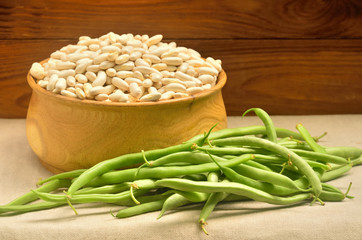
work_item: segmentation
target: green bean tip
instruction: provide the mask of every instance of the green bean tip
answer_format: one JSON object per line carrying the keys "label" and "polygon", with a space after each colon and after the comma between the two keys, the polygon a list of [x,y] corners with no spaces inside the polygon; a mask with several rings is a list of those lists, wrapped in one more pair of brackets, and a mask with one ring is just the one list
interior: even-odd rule
{"label": "green bean tip", "polygon": [[207,224],[207,223],[204,219],[200,219],[199,222],[201,228],[206,235],[210,235],[209,234],[206,229],[205,227]]}

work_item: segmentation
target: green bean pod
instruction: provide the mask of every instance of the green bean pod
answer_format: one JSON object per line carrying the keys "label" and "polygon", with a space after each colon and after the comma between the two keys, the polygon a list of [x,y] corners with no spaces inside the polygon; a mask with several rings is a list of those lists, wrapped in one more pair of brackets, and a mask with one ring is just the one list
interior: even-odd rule
{"label": "green bean pod", "polygon": [[37,185],[41,185],[45,183],[49,182],[53,180],[60,179],[58,180],[65,179],[72,179],[79,176],[87,170],[85,169],[76,169],[76,170],[65,172],[59,173],[42,180],[39,180],[37,183]]}
{"label": "green bean pod", "polygon": [[348,164],[346,165],[342,165],[339,167],[333,170],[325,172],[321,177],[321,181],[324,182],[326,182],[340,177],[346,173],[352,168],[352,164]]}
{"label": "green bean pod", "polygon": [[178,193],[173,193],[175,194],[170,195],[164,202],[159,215],[157,218],[158,219],[162,217],[166,211],[170,210],[175,209],[181,206],[192,203],[193,202],[184,196]]}
{"label": "green bean pod", "polygon": [[165,200],[163,199],[155,201],[146,203],[142,203],[138,205],[134,206],[119,210],[115,217],[120,218],[125,218],[134,216],[150,212],[156,211],[161,209]]}
{"label": "green bean pod", "polygon": [[9,213],[23,213],[35,211],[39,211],[48,209],[52,209],[57,207],[66,205],[66,202],[62,203],[56,202],[37,202],[37,203],[22,205],[6,205],[0,206],[0,214]]}
{"label": "green bean pod", "polygon": [[210,193],[217,192],[224,192],[244,196],[257,201],[264,202],[272,204],[281,205],[285,205],[298,203],[304,200],[310,199],[312,197],[310,193],[302,193],[287,197],[283,197],[275,196],[260,190],[252,188],[248,186],[238,183],[231,182],[227,183],[223,182],[219,182],[213,183],[214,182],[201,181],[197,182],[189,180],[183,179],[171,178],[169,179],[163,179],[155,181],[157,186],[167,187],[183,191],[193,191]]}
{"label": "green bean pod", "polygon": [[316,142],[312,136],[311,136],[307,130],[303,125],[299,123],[296,127],[297,129],[304,139],[312,149],[316,152],[322,153],[326,153],[326,150],[318,144]]}
{"label": "green bean pod", "polygon": [[251,146],[260,147],[270,151],[276,153],[289,160],[298,168],[300,172],[306,176],[312,187],[314,193],[317,198],[322,190],[322,188],[320,180],[311,167],[298,155],[287,148],[275,143],[262,139],[254,137],[244,136],[242,137],[236,137],[224,139],[217,139],[212,141],[213,144],[219,146]]}

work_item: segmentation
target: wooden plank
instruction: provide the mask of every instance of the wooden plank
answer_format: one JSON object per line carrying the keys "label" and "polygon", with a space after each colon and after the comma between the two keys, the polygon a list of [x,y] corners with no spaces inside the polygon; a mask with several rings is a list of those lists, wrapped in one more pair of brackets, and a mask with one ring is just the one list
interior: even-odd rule
{"label": "wooden plank", "polygon": [[[189,47],[197,50],[204,56],[210,56],[221,59],[228,76],[228,81],[223,92],[228,115],[239,115],[246,109],[250,107],[261,107],[273,114],[327,114],[362,113],[362,40],[239,40],[177,40],[178,45]],[[62,46],[72,42],[59,40],[1,40],[0,45],[0,107],[0,117],[25,117],[27,104],[31,92],[27,85],[25,76],[32,62],[41,60],[49,56],[49,54]]]}
{"label": "wooden plank", "polygon": [[182,2],[174,0],[159,0],[155,1],[133,0],[112,0],[108,1],[90,0],[84,1],[76,0],[43,1],[37,0],[19,0],[15,1],[1,1],[0,6],[0,39],[75,39],[79,36],[86,35],[96,37],[111,31],[118,33],[148,34],[152,35],[161,33],[167,38],[173,39],[226,38],[362,38],[362,0],[331,1],[320,0],[310,1],[279,0],[275,1],[265,0],[245,0],[241,1],[229,0],[201,0]]}

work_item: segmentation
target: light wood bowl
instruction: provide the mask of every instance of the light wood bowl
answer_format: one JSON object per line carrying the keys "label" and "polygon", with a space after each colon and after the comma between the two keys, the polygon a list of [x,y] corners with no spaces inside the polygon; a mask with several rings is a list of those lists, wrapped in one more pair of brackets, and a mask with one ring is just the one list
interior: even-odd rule
{"label": "light wood bowl", "polygon": [[124,154],[146,150],[162,148],[180,143],[208,130],[217,123],[215,130],[226,128],[227,124],[226,113],[221,91],[226,82],[227,77],[224,71],[219,74],[218,83],[211,89],[189,97],[155,102],[128,103],[101,102],[93,100],[83,100],[75,99],[50,92],[37,85],[31,75],[27,75],[27,82],[33,90],[27,114],[26,125],[27,136],[30,146],[45,167],[52,172],[56,173],[90,167],[101,161]]}

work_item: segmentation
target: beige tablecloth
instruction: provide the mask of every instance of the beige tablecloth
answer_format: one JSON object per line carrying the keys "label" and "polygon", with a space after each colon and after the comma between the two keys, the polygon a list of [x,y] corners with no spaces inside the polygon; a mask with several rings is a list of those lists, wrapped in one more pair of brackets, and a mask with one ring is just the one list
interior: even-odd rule
{"label": "beige tablecloth", "polygon": [[[164,215],[161,219],[157,220],[158,212],[151,213],[126,219],[115,219],[109,214],[110,209],[117,211],[117,207],[102,204],[89,206],[85,205],[77,205],[79,215],[75,216],[72,210],[67,206],[55,209],[6,217],[0,217],[0,239],[130,239],[269,239],[362,239],[362,166],[356,166],[347,174],[331,183],[345,191],[352,180],[353,186],[350,194],[356,197],[342,202],[329,202],[324,206],[315,203],[312,207],[308,203],[291,207],[281,207],[268,204],[249,201],[245,202],[220,204],[209,218],[207,229],[211,235],[207,236],[200,230],[197,222],[201,205],[183,207],[181,211],[172,211]],[[35,183],[38,179],[47,177],[52,174],[42,167],[28,145],[25,130],[25,119],[0,119],[0,204],[4,204],[16,197],[35,187]],[[344,145],[362,147],[362,115],[332,115],[328,116],[274,116],[273,119],[276,126],[294,129],[295,125],[300,122],[314,135],[318,135],[327,130],[328,134],[322,139],[321,144],[328,146],[339,146]],[[247,117],[241,120],[240,117],[229,117],[229,127],[244,126],[262,123],[257,117]]]}

